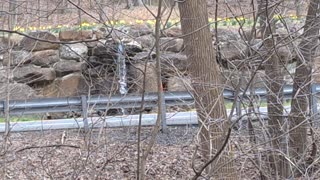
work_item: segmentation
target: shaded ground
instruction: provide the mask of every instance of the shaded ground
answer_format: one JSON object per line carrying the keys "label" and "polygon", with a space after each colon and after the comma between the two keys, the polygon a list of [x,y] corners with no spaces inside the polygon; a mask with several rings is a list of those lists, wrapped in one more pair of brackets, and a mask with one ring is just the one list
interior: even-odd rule
{"label": "shaded ground", "polygon": [[[11,134],[8,153],[4,155],[3,139],[1,139],[1,146],[0,163],[3,171],[6,166],[7,179],[135,179],[137,149],[136,151],[136,128],[120,128],[118,129],[107,129],[100,131],[96,129],[85,138],[83,134],[77,130],[36,132],[16,133]],[[196,135],[198,128],[185,126],[179,127],[169,127],[169,134],[159,134],[158,141],[149,157],[147,167],[147,179],[190,179],[194,174],[191,167],[192,158],[195,149]],[[256,169],[251,160],[255,157],[249,143],[249,139],[245,132],[238,133],[234,132],[232,139],[234,145],[237,167],[238,171],[241,175],[241,179],[259,179]],[[142,137],[146,143],[146,138],[150,137],[150,128],[143,128]],[[266,152],[262,145],[257,148],[260,152]],[[199,155],[196,155],[196,164],[200,163]],[[67,136],[61,146],[64,133]],[[318,171],[315,177],[319,179],[320,175]],[[259,128],[255,131],[259,135]],[[318,168],[314,168],[315,173]]]}

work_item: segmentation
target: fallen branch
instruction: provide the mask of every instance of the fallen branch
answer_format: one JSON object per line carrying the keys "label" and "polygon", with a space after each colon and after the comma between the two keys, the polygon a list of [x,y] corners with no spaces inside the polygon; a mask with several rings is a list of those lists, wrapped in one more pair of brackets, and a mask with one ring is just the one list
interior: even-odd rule
{"label": "fallen branch", "polygon": [[18,153],[26,150],[33,149],[45,148],[60,147],[76,148],[78,149],[81,147],[79,146],[72,145],[60,144],[55,144],[57,145],[53,145],[37,146],[30,146],[17,150],[16,153]]}

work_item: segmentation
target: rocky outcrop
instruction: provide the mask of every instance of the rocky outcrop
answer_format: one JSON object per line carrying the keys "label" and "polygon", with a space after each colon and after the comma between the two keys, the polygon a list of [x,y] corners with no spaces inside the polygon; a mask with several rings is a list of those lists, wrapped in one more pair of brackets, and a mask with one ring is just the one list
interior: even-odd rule
{"label": "rocky outcrop", "polygon": [[91,31],[87,31],[83,30],[79,31],[73,30],[69,30],[65,31],[60,31],[59,34],[59,40],[62,41],[78,41],[92,39],[93,37],[93,32]]}
{"label": "rocky outcrop", "polygon": [[[138,63],[138,64],[134,64],[134,65],[130,67],[129,72],[131,78],[133,78],[129,80],[133,81],[130,83],[134,84],[135,88],[135,92],[141,93],[143,89],[143,80],[145,63]],[[157,92],[157,76],[154,62],[148,62],[145,74],[147,78],[146,77],[145,88],[145,92]]]}
{"label": "rocky outcrop", "polygon": [[43,51],[38,51],[33,53],[32,55],[33,55],[31,59],[31,63],[38,66],[45,67],[49,67],[53,65],[54,63],[58,62],[60,58],[59,57],[59,51],[57,50],[45,50]]}
{"label": "rocky outcrop", "polygon": [[81,43],[77,43],[75,44],[69,44],[61,45],[59,51],[61,60],[62,59],[69,60],[73,60],[82,61],[86,59],[87,57],[88,52],[88,48],[85,44]]}
{"label": "rocky outcrop", "polygon": [[9,57],[9,52],[6,52],[3,56],[3,65],[6,66],[7,66],[10,61],[10,66],[14,66],[26,64],[31,62],[32,57],[32,53],[25,51],[18,51],[12,50],[10,55]]}
{"label": "rocky outcrop", "polygon": [[7,88],[5,87],[8,87],[9,91],[9,96],[10,100],[19,100],[30,99],[39,97],[34,89],[27,85],[22,83],[10,83],[9,85],[1,83],[0,84],[0,100],[5,100],[7,95]]}
{"label": "rocky outcrop", "polygon": [[171,78],[170,76],[167,82],[167,90],[170,91],[188,91],[192,89],[191,86],[191,79],[186,77],[172,76]]}
{"label": "rocky outcrop", "polygon": [[167,51],[174,52],[178,53],[179,52],[183,49],[183,39],[167,37],[163,37],[165,38],[160,38],[160,49],[163,51]]}
{"label": "rocky outcrop", "polygon": [[53,67],[55,70],[58,77],[61,77],[74,72],[82,72],[83,69],[84,71],[85,65],[87,63],[83,62],[78,62],[74,60],[62,60],[53,65]]}
{"label": "rocky outcrop", "polygon": [[54,82],[44,87],[41,92],[44,97],[63,97],[74,96],[85,95],[88,91],[88,87],[86,83],[84,78],[81,73],[73,73],[65,76],[61,78],[56,79]]}
{"label": "rocky outcrop", "polygon": [[47,81],[51,81],[55,80],[56,76],[56,74],[53,68],[42,68],[39,66],[31,65],[27,65],[29,66],[24,66],[15,68],[13,71],[13,80],[20,83],[32,84],[38,82]]}
{"label": "rocky outcrop", "polygon": [[20,48],[27,51],[38,51],[52,49],[58,49],[59,47],[58,41],[58,39],[52,34],[48,32],[40,31],[36,31],[38,32],[32,32],[28,34],[28,38],[27,36],[22,39],[19,44]]}

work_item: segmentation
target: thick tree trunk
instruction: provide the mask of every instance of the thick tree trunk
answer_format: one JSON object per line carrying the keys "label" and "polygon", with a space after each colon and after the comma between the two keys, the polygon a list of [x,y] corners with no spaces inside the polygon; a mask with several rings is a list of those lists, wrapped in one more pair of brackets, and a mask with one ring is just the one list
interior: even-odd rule
{"label": "thick tree trunk", "polygon": [[[186,0],[178,3],[179,7],[182,31],[184,35],[184,43],[186,48],[185,52],[187,53],[189,65],[189,69],[193,79],[192,85],[194,89],[193,95],[195,99],[197,112],[199,117],[201,144],[201,150],[204,160],[207,161],[220,149],[225,139],[225,133],[229,127],[229,123],[227,119],[226,111],[222,94],[223,88],[220,77],[221,77],[216,60],[216,58],[212,43],[212,39],[208,23],[207,4],[206,0]],[[227,146],[227,150],[223,152],[217,160],[213,162],[211,168],[207,168],[207,173],[213,174],[216,179],[224,179],[229,180],[238,178],[234,164],[228,153],[231,154]]]}
{"label": "thick tree trunk", "polygon": [[297,66],[294,78],[293,93],[292,101],[291,106],[291,111],[289,117],[290,129],[291,129],[289,141],[290,157],[295,164],[297,165],[291,168],[299,167],[300,171],[305,168],[305,160],[307,152],[307,117],[309,110],[309,97],[311,86],[311,79],[312,67],[315,51],[317,47],[319,32],[319,25],[320,21],[317,15],[320,11],[320,0],[311,0],[309,5],[308,10],[306,21],[304,28],[303,41],[300,43],[299,48],[301,54],[297,63]]}
{"label": "thick tree trunk", "polygon": [[260,31],[267,53],[265,61],[265,71],[268,78],[268,82],[267,86],[268,88],[267,101],[268,105],[267,106],[269,119],[268,122],[268,131],[270,136],[271,142],[271,152],[269,158],[271,168],[277,176],[286,176],[287,172],[287,167],[284,163],[284,157],[278,152],[285,152],[286,147],[282,147],[284,138],[279,136],[283,134],[284,122],[283,111],[284,113],[283,100],[283,88],[284,84],[283,69],[286,59],[281,59],[283,56],[278,53],[277,42],[277,38],[275,34],[275,23],[273,19],[274,13],[276,6],[275,6],[277,2],[274,0],[259,0],[258,11],[259,11],[258,15],[260,18]]}

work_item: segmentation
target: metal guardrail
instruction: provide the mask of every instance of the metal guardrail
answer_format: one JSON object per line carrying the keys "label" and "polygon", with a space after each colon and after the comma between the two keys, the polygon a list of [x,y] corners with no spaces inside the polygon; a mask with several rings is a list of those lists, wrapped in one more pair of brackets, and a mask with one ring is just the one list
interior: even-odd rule
{"label": "metal guardrail", "polygon": [[[84,125],[85,129],[88,128],[87,124],[88,124],[87,120],[88,110],[94,109],[95,110],[103,110],[119,108],[139,108],[141,105],[141,95],[133,94],[126,94],[128,95],[103,96],[86,96],[76,97],[54,98],[48,98],[24,100],[9,100],[9,111],[10,115],[21,115],[42,113],[67,112],[81,112],[84,120]],[[187,104],[192,105],[194,102],[193,96],[188,92],[164,92],[166,106],[187,105]],[[157,93],[145,93],[145,102],[144,107],[153,107],[157,106],[158,97]],[[258,88],[254,90],[254,95],[264,99],[267,94],[267,88]],[[225,100],[233,100],[235,96],[234,91],[225,89],[223,93]],[[289,85],[284,87],[284,94],[285,98],[291,98],[292,90],[292,86]],[[317,99],[312,95],[312,110],[314,114],[317,114]],[[0,115],[4,115],[6,107],[6,101],[0,101]],[[314,84],[312,87],[312,94],[320,93],[320,85]],[[241,112],[240,102],[237,101],[236,112],[242,113]],[[251,95],[250,92],[243,93],[241,92],[238,96],[245,96],[245,98]],[[163,122],[162,126],[166,126],[166,122]]]}

